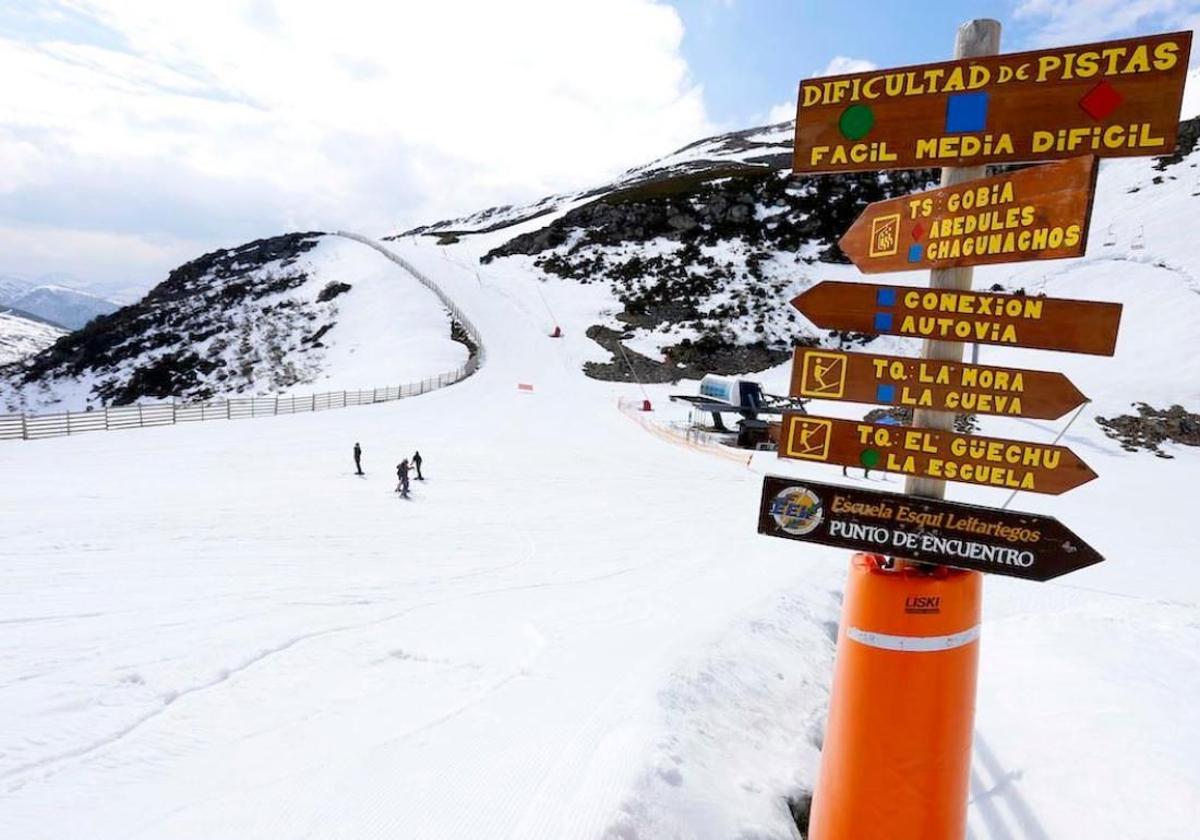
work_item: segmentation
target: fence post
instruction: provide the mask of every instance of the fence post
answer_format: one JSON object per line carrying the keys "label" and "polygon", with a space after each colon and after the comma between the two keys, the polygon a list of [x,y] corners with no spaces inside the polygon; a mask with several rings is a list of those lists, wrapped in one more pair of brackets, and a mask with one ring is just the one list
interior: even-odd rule
{"label": "fence post", "polygon": [[27,415],[23,412],[21,416],[22,424],[22,440],[29,440],[28,425],[28,420]]}
{"label": "fence post", "polygon": [[315,393],[311,395],[310,408],[310,412],[315,412],[316,408],[316,397]]}
{"label": "fence post", "polygon": [[139,428],[144,427],[143,419],[142,404],[138,402],[137,406],[138,410],[139,424]]}
{"label": "fence post", "polygon": [[231,400],[227,395],[226,400],[226,419],[231,419]]}
{"label": "fence post", "polygon": [[278,410],[279,406],[279,398],[277,394],[274,399],[274,404],[273,415],[277,416],[279,412]]}
{"label": "fence post", "polygon": [[71,412],[68,410],[66,413],[66,424],[67,436],[71,436]]}
{"label": "fence post", "polygon": [[174,397],[172,397],[171,405],[172,409],[172,425],[177,424],[177,405]]}

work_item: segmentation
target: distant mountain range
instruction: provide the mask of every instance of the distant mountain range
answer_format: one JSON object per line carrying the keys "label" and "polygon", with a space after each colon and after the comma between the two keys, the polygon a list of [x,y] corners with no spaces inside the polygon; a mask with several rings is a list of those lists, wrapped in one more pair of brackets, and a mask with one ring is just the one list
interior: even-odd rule
{"label": "distant mountain range", "polygon": [[119,308],[119,304],[109,300],[58,284],[34,281],[15,276],[0,276],[0,307],[15,309],[61,327],[68,331],[81,328],[95,317],[113,312]]}

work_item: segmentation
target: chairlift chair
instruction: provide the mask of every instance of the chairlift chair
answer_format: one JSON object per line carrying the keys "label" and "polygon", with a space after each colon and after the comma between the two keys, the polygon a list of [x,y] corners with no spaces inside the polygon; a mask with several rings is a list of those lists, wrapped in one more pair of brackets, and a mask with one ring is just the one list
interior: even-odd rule
{"label": "chairlift chair", "polygon": [[1114,231],[1114,227],[1111,223],[1107,228],[1104,238],[1103,247],[1111,247],[1116,245],[1116,236]]}

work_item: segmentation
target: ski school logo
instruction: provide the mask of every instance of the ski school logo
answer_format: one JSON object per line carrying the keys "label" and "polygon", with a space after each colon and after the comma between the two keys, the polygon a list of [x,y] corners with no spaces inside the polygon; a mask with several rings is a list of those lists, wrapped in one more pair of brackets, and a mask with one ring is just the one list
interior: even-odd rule
{"label": "ski school logo", "polygon": [[793,486],[785,489],[777,494],[771,505],[770,512],[779,528],[791,535],[802,536],[813,532],[822,522],[824,513],[823,504],[818,496],[804,486]]}

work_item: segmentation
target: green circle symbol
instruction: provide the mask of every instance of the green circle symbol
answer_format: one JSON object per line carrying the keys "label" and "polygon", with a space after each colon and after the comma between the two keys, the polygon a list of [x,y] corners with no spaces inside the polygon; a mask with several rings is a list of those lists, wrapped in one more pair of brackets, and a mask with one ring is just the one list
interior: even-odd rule
{"label": "green circle symbol", "polygon": [[869,106],[860,103],[851,105],[842,112],[839,121],[839,130],[846,139],[853,141],[857,141],[867,136],[874,124],[874,115],[872,110]]}
{"label": "green circle symbol", "polygon": [[875,468],[881,462],[881,455],[879,451],[873,448],[869,448],[862,451],[860,458],[861,463],[864,468],[871,469]]}

